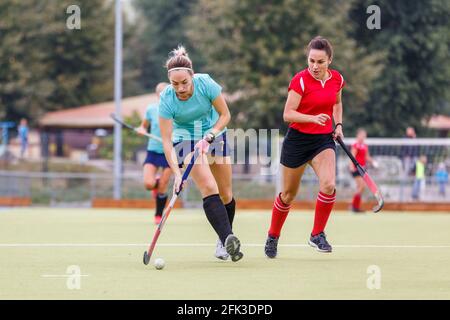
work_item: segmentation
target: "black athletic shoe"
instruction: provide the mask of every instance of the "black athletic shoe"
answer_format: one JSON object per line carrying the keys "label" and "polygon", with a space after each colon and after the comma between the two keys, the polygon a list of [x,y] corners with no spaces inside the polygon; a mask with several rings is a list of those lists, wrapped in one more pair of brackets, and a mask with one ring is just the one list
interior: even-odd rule
{"label": "black athletic shoe", "polygon": [[332,246],[327,242],[325,233],[323,231],[315,236],[311,236],[309,242],[309,246],[316,248],[316,250],[320,252],[327,253],[332,252]]}
{"label": "black athletic shoe", "polygon": [[238,238],[232,234],[229,234],[225,241],[225,247],[227,252],[230,256],[232,261],[236,262],[243,258],[243,254],[244,253],[240,252],[240,242]]}
{"label": "black athletic shoe", "polygon": [[277,249],[278,239],[277,237],[268,236],[265,246],[265,254],[267,257],[272,259],[276,257],[277,253]]}

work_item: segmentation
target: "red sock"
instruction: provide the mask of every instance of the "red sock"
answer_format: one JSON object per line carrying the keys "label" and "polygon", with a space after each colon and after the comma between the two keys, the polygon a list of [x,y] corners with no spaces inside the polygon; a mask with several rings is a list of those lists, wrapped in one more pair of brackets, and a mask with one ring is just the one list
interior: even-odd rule
{"label": "red sock", "polygon": [[352,207],[356,209],[360,209],[361,199],[361,195],[360,193],[356,193],[353,198],[352,205]]}
{"label": "red sock", "polygon": [[313,237],[314,236],[324,231],[328,219],[334,204],[335,200],[336,192],[330,195],[325,194],[321,192],[319,192],[316,203],[315,214],[314,225],[312,233]]}
{"label": "red sock", "polygon": [[273,205],[272,216],[271,224],[269,232],[269,236],[275,237],[279,237],[283,225],[286,219],[290,209],[291,205],[287,205],[283,203],[281,199],[280,200],[281,193],[280,193],[275,200]]}

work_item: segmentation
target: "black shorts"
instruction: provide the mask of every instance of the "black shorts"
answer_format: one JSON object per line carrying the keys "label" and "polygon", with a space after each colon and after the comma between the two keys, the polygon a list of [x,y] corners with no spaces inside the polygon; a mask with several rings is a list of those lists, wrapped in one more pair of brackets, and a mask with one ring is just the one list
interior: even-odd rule
{"label": "black shorts", "polygon": [[357,170],[355,171],[351,171],[351,175],[355,178],[360,176],[359,172]]}
{"label": "black shorts", "polygon": [[318,154],[324,150],[330,148],[336,152],[336,145],[331,133],[329,134],[309,134],[303,133],[291,128],[289,128],[283,142],[280,161],[282,165],[291,168],[298,168],[311,160]]}
{"label": "black shorts", "polygon": [[[361,176],[358,170],[354,170],[356,171],[351,171],[351,173],[354,178],[359,177]],[[362,168],[366,170],[366,166],[362,166]]]}

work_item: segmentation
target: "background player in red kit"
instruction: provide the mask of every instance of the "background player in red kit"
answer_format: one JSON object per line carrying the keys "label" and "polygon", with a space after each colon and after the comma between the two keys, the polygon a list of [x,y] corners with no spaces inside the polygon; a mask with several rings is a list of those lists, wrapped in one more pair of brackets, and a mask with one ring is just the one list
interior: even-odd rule
{"label": "background player in red kit", "polygon": [[[332,61],[333,53],[332,47],[329,41],[321,37],[315,37],[307,46],[307,56],[308,68],[297,73],[290,82],[283,117],[285,121],[290,122],[288,131],[283,142],[281,157],[281,166],[283,178],[283,190],[276,198],[273,206],[271,223],[265,247],[265,255],[270,258],[275,258],[277,254],[277,246],[282,227],[286,219],[292,203],[299,189],[301,179],[307,164],[311,165],[319,180],[319,191],[316,202],[314,224],[309,241],[309,244],[320,252],[331,252],[332,248],[326,239],[324,230],[335,201],[335,167],[336,161],[334,140],[338,135],[343,139],[342,118],[343,111],[341,98],[342,90],[345,84],[343,77],[339,72],[328,68]],[[335,123],[335,130],[333,131],[332,117]]]}
{"label": "background player in red kit", "polygon": [[[365,142],[367,135],[366,131],[360,127],[357,131],[356,139],[355,143],[351,146],[351,151],[355,158],[362,167],[365,168],[367,163],[370,163],[373,167],[377,167],[377,163],[370,157],[368,146]],[[356,192],[353,197],[351,208],[353,212],[360,213],[365,212],[361,208],[361,197],[365,187],[365,184],[362,178],[359,174],[357,169],[350,160],[350,170],[352,175],[355,179],[356,185]]]}

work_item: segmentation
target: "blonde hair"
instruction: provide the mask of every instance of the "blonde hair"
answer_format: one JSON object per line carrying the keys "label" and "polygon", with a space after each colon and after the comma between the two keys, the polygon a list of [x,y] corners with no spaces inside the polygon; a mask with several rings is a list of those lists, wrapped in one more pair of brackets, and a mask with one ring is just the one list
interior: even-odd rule
{"label": "blonde hair", "polygon": [[188,71],[192,76],[194,74],[192,63],[184,46],[180,45],[175,49],[174,49],[170,52],[168,60],[166,61],[166,65],[165,65],[168,71],[169,72],[175,70],[184,70]]}

